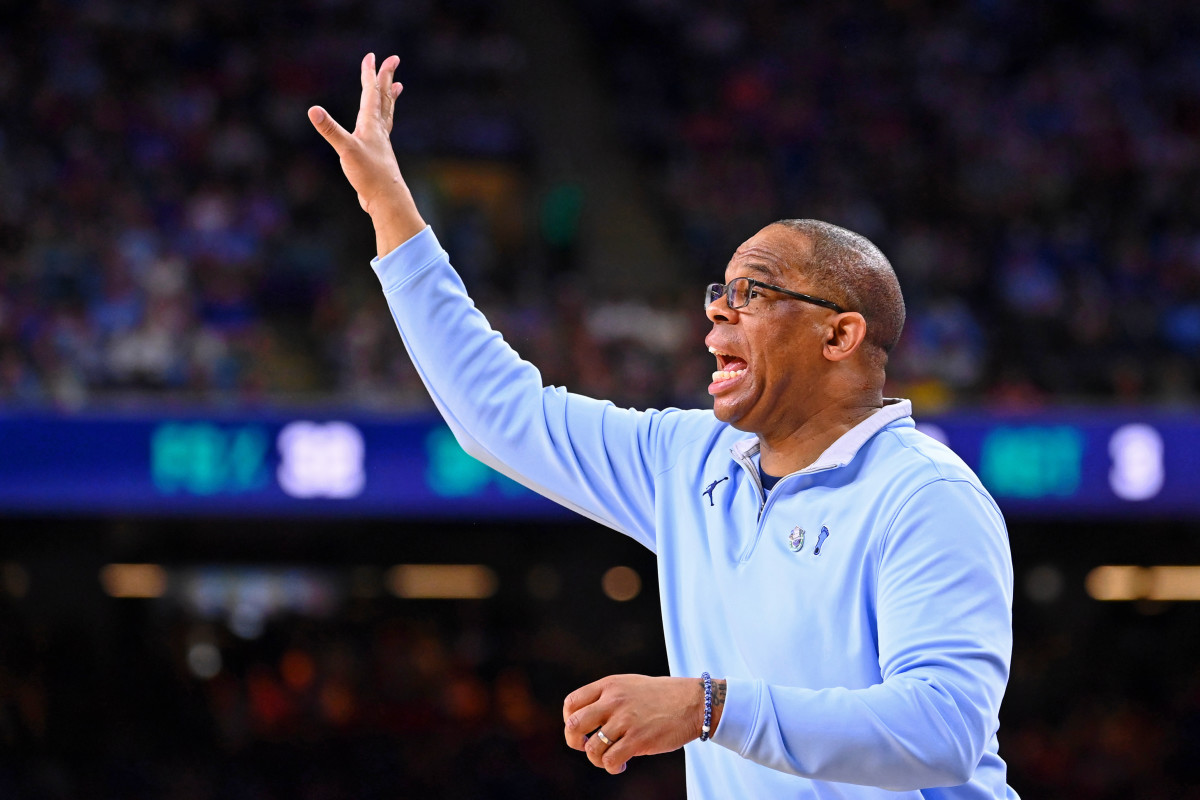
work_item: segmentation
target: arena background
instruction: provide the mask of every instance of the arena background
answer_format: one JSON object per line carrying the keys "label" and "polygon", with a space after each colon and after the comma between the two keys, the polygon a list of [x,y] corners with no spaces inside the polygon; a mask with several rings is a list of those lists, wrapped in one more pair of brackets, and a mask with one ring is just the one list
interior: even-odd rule
{"label": "arena background", "polygon": [[221,3],[48,0],[5,10],[0,32],[0,731],[0,798],[682,798],[682,757],[639,759],[619,778],[596,771],[561,741],[560,706],[565,692],[610,672],[665,672],[653,557],[616,533],[562,514],[464,456],[440,424],[405,357],[369,267],[374,238],[331,153],[304,116],[315,102],[349,124],[357,102],[357,64],[365,51],[401,54],[402,95],[393,140],[419,203],[489,317],[550,382],[634,406],[703,406],[707,371],[699,295],[741,240],[777,217],[819,217],[868,234],[895,262],[910,318],[890,369],[890,394],[913,397],[917,419],[975,466],[1007,512],[1016,571],[1014,666],[999,733],[1012,784],[1025,798],[1200,798],[1200,617],[1197,573],[1200,551],[1200,13],[1192,2],[747,2],[656,0]]}

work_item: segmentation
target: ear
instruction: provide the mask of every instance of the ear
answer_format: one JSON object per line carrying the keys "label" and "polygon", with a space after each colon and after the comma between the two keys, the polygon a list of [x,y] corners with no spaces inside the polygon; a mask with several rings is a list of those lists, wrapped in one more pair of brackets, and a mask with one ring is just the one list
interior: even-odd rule
{"label": "ear", "polygon": [[823,348],[823,355],[830,361],[839,362],[849,358],[858,351],[866,337],[867,328],[865,319],[860,312],[849,311],[841,313],[834,317],[832,325],[828,330],[828,337]]}

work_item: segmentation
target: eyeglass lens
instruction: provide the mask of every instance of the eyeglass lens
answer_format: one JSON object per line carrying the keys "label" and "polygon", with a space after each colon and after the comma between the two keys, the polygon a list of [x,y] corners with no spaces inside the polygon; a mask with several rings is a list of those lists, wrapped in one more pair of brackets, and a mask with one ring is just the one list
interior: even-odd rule
{"label": "eyeglass lens", "polygon": [[749,291],[750,281],[745,278],[736,278],[728,284],[714,283],[707,287],[705,306],[706,308],[721,297],[726,296],[730,309],[736,309],[746,306],[749,301]]}

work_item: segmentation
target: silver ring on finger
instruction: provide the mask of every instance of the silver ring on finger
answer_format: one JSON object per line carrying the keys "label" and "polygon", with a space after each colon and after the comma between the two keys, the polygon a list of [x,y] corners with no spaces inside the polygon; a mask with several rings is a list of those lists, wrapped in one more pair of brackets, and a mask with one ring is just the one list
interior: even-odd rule
{"label": "silver ring on finger", "polygon": [[613,740],[610,740],[601,729],[598,729],[596,733],[596,737],[603,743],[607,746],[614,744]]}

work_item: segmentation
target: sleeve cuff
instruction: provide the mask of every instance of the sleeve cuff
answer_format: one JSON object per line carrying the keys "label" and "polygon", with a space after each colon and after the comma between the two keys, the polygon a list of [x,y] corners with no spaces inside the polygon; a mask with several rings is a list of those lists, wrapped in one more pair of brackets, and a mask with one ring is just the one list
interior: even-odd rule
{"label": "sleeve cuff", "polygon": [[726,677],[726,700],[719,723],[711,741],[737,753],[742,756],[746,750],[754,729],[757,723],[763,688],[762,681],[757,681]]}
{"label": "sleeve cuff", "polygon": [[401,286],[411,277],[421,271],[432,262],[448,257],[428,224],[424,229],[410,238],[386,255],[372,259],[371,264],[385,292],[389,292]]}

